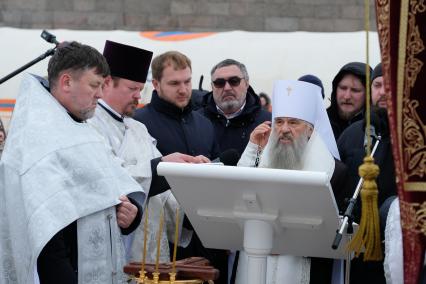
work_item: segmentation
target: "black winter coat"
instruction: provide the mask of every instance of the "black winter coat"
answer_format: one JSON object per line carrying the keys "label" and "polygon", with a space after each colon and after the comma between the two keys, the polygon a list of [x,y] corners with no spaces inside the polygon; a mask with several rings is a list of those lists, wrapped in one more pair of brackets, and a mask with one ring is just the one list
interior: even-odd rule
{"label": "black winter coat", "polygon": [[[376,133],[382,137],[374,157],[375,164],[379,166],[380,172],[376,181],[378,186],[379,193],[378,200],[379,209],[386,199],[397,194],[396,185],[394,163],[389,134],[386,112],[379,111],[379,115],[374,118],[372,114],[371,120],[375,127]],[[363,163],[363,159],[366,155],[364,147],[365,131],[365,121],[363,120],[354,123],[343,132],[338,141],[338,147],[342,161],[348,166],[348,176],[346,188],[350,189],[349,197],[351,197],[359,180],[358,170],[359,166]],[[385,283],[385,281],[382,261],[374,262],[363,262],[362,258],[354,258],[351,264],[351,283],[358,284],[369,282],[370,283]],[[361,215],[361,202],[359,197],[354,210],[354,216],[355,222],[359,223]],[[372,139],[373,146],[377,139]]]}
{"label": "black winter coat", "polygon": [[251,87],[249,87],[247,93],[246,100],[246,104],[241,114],[234,118],[228,120],[224,115],[219,113],[213,98],[213,93],[211,92],[205,95],[203,99],[203,107],[198,111],[209,119],[213,123],[215,131],[216,138],[219,144],[220,151],[222,152],[228,149],[234,149],[238,151],[240,155],[242,154],[249,141],[250,135],[254,128],[265,121],[271,121],[271,114],[261,108],[260,100],[259,98]]}
{"label": "black winter coat", "polygon": [[[136,111],[134,118],[144,124],[147,128],[151,136],[157,139],[157,148],[163,155],[167,155],[176,152],[192,155],[192,156],[203,155],[212,160],[219,156],[219,148],[215,138],[214,129],[212,123],[205,117],[197,112],[193,111],[190,103],[183,110],[160,98],[154,89],[152,96],[151,102],[143,108]],[[227,251],[212,249],[208,249],[203,246],[197,234],[193,234],[190,244],[186,248],[178,247],[177,252],[177,259],[181,259],[195,256],[199,256],[207,258],[213,266],[220,270],[220,278],[214,283],[223,284],[227,283],[227,262],[228,260]],[[189,229],[193,229],[185,215],[183,226]],[[153,171],[153,175],[157,173]]]}
{"label": "black winter coat", "polygon": [[[366,155],[364,146],[365,134],[365,119],[354,123],[344,131],[338,141],[338,147],[341,159],[341,161],[345,163],[348,168],[348,174],[347,185],[351,190],[351,197],[359,180],[358,169]],[[374,157],[375,164],[379,166],[380,172],[376,181],[379,189],[378,204],[380,207],[389,196],[396,195],[396,187],[394,163],[388,128],[387,121],[387,117],[381,119],[381,127],[376,127],[376,133],[382,137]],[[355,221],[358,222],[360,218],[360,214],[361,210],[360,205],[360,201],[358,201],[354,212]],[[372,146],[373,146],[377,139],[372,139]]]}
{"label": "black winter coat", "polygon": [[144,124],[147,128],[151,136],[157,139],[157,148],[163,155],[167,155],[176,152],[187,154],[195,156],[199,155],[203,155],[211,159],[218,157],[219,151],[214,134],[213,126],[210,121],[197,112],[193,111],[190,104],[183,109],[181,109],[166,101],[160,98],[154,89],[152,96],[151,102],[143,108],[136,111],[134,118]]}

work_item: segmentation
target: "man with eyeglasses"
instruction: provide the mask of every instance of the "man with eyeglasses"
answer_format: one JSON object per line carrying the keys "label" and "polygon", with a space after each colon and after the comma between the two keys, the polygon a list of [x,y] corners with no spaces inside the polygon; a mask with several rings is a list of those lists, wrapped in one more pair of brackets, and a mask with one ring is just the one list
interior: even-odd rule
{"label": "man with eyeglasses", "polygon": [[265,121],[270,121],[272,117],[270,113],[262,109],[260,99],[249,84],[249,76],[245,65],[233,59],[227,59],[220,62],[211,69],[212,91],[204,96],[203,103],[203,108],[198,111],[204,115],[213,123],[215,129],[215,133],[221,152],[231,149],[237,150],[240,155],[244,150],[249,140],[250,133],[254,130],[254,128]]}

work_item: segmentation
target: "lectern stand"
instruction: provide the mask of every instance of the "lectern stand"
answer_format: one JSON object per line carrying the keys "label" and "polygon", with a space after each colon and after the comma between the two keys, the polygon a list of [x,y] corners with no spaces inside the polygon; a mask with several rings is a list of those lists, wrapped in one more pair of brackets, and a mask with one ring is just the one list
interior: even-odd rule
{"label": "lectern stand", "polygon": [[[169,163],[162,162],[158,165],[157,172],[165,176],[170,185],[175,196],[187,215],[205,247],[218,249],[245,250],[248,256],[248,284],[266,283],[266,258],[270,253],[300,256],[345,259],[346,255],[343,244],[338,250],[333,250],[331,246],[339,220],[337,208],[326,173],[289,170],[220,166],[216,165]],[[348,240],[344,236],[343,243]]]}

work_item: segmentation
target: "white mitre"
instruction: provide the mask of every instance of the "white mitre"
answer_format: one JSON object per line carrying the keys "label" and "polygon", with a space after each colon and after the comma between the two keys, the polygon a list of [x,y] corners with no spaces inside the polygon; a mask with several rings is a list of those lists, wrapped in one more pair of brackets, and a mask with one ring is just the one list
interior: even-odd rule
{"label": "white mitre", "polygon": [[333,133],[329,119],[322,101],[321,89],[316,85],[304,81],[288,80],[280,80],[275,82],[273,90],[272,105],[272,115],[273,119],[280,117],[290,117],[300,119],[310,123],[314,126],[314,129],[323,141],[332,155],[336,158],[340,160],[336,142]]}

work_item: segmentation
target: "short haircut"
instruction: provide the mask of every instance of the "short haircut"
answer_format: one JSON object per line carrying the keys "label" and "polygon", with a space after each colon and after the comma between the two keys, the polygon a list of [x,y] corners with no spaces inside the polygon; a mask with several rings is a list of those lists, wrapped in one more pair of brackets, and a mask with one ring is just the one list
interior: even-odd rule
{"label": "short haircut", "polygon": [[224,67],[235,65],[239,68],[243,75],[244,79],[249,80],[249,77],[246,66],[244,64],[233,59],[225,59],[214,66],[211,71],[211,76],[213,76],[214,72],[218,69]]}
{"label": "short haircut", "polygon": [[75,73],[95,68],[95,73],[104,77],[108,76],[110,72],[107,61],[102,54],[92,47],[74,41],[69,43],[65,43],[63,46],[59,46],[50,60],[48,64],[48,79],[50,88],[54,88],[61,73],[66,70]]}
{"label": "short haircut", "polygon": [[177,51],[171,51],[164,53],[157,56],[153,59],[151,66],[153,79],[160,81],[162,78],[164,69],[169,66],[172,66],[176,70],[182,70],[188,67],[192,70],[191,64],[191,60],[185,55]]}

